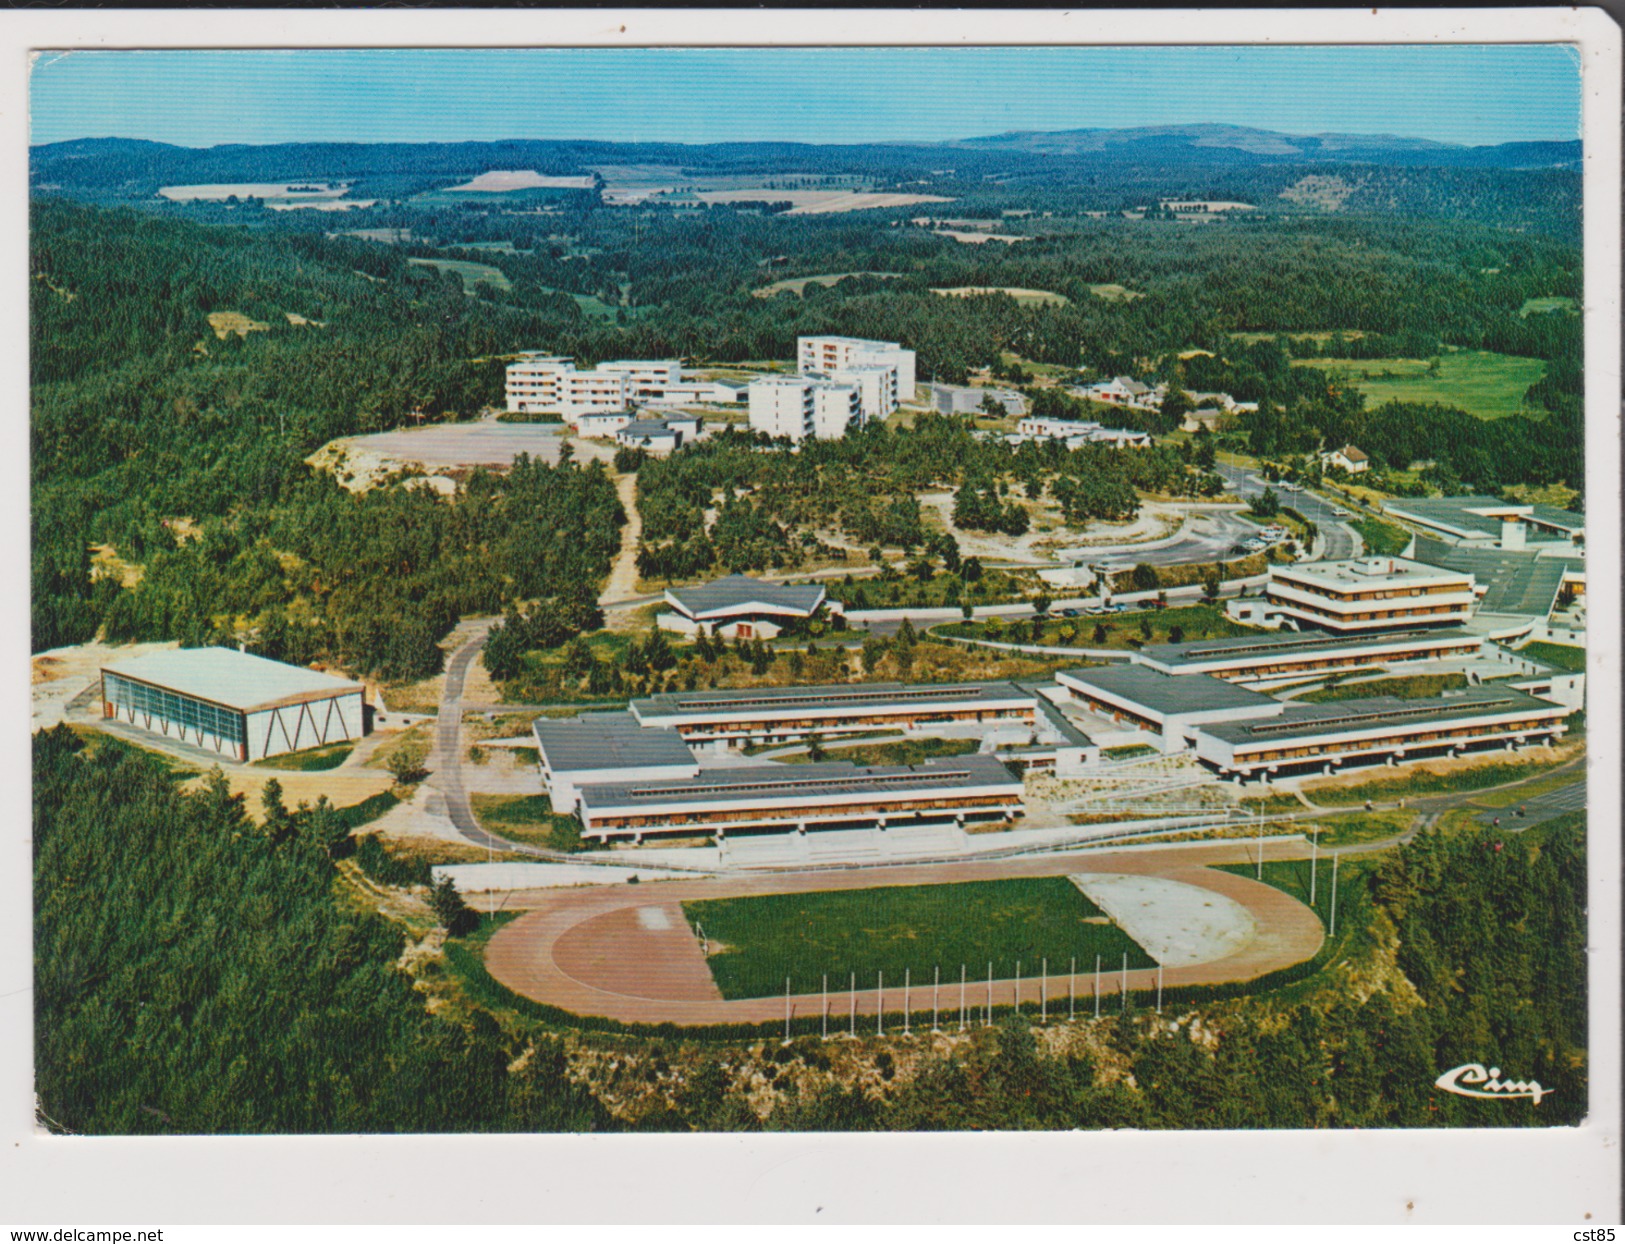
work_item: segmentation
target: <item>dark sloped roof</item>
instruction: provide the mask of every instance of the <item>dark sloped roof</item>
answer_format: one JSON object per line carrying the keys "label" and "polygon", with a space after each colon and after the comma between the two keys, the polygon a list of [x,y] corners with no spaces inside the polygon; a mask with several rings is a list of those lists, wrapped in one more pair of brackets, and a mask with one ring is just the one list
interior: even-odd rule
{"label": "dark sloped roof", "polygon": [[643,727],[629,712],[591,713],[567,720],[538,719],[533,725],[533,733],[551,771],[558,772],[696,764],[692,753],[675,730]]}
{"label": "dark sloped roof", "polygon": [[1223,722],[1203,727],[1209,735],[1237,744],[1260,744],[1293,737],[1337,734],[1352,731],[1514,712],[1531,708],[1555,708],[1552,703],[1498,683],[1491,687],[1477,687],[1423,700],[1384,696],[1318,703],[1288,702],[1280,716],[1261,721]]}
{"label": "dark sloped roof", "polygon": [[844,760],[792,766],[765,765],[746,768],[708,771],[690,779],[595,784],[580,788],[583,801],[588,808],[612,805],[733,802],[748,805],[757,801],[787,798],[811,798],[872,793],[883,794],[920,787],[1007,785],[1019,788],[1021,782],[994,756],[976,754],[958,757],[937,757],[912,766],[858,766]]}
{"label": "dark sloped roof", "polygon": [[668,594],[693,617],[754,602],[812,614],[824,599],[825,589],[817,584],[793,585],[777,584],[737,574],[702,585],[671,589]]}
{"label": "dark sloped roof", "polygon": [[1066,671],[1068,677],[1124,700],[1147,708],[1160,715],[1259,707],[1278,703],[1271,698],[1206,674],[1171,675],[1139,665],[1109,665]]}
{"label": "dark sloped roof", "polygon": [[1321,651],[1339,651],[1389,647],[1409,640],[1446,641],[1471,637],[1473,633],[1459,627],[1446,627],[1394,632],[1371,636],[1342,636],[1320,632],[1262,632],[1258,635],[1176,643],[1147,644],[1139,651],[1143,657],[1165,664],[1178,664],[1237,659],[1263,659],[1311,654]]}
{"label": "dark sloped roof", "polygon": [[1583,558],[1543,557],[1536,552],[1481,548],[1466,548],[1419,536],[1416,541],[1413,560],[1473,575],[1476,582],[1488,589],[1478,608],[1483,612],[1543,617],[1549,614],[1554,605],[1566,572],[1584,570]]}

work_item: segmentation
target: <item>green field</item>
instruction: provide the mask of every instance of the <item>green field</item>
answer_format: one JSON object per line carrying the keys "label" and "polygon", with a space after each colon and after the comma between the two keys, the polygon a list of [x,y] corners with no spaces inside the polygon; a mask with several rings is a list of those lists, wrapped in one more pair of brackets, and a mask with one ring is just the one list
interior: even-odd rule
{"label": "green field", "polygon": [[1519,316],[1527,318],[1530,314],[1541,314],[1556,311],[1577,311],[1577,304],[1573,298],[1561,296],[1532,298],[1525,301],[1519,312]]}
{"label": "green field", "polygon": [[847,277],[862,276],[869,276],[887,279],[894,279],[899,274],[882,272],[857,271],[824,274],[781,280],[752,291],[755,297],[770,298],[781,292],[790,291],[800,296],[804,294],[806,287],[814,284],[824,287],[831,287]]}
{"label": "green field", "polygon": [[1525,645],[1519,652],[1533,659],[1569,672],[1583,672],[1586,667],[1586,650],[1576,646],[1555,644],[1542,641],[1534,641]]}
{"label": "green field", "polygon": [[271,757],[254,762],[257,767],[297,771],[323,771],[337,768],[347,759],[356,746],[355,742],[347,741],[322,747]]}
{"label": "green field", "polygon": [[[1222,609],[1207,605],[1192,605],[1117,614],[1046,618],[1040,645],[1086,649],[1125,649],[1153,643],[1171,642],[1170,631],[1177,627],[1182,632],[1180,642],[1239,637],[1257,634],[1256,629],[1239,625],[1228,618]],[[1031,620],[1021,621],[1019,638],[1012,636],[1012,623],[989,619],[993,622],[956,622],[934,626],[931,633],[944,636],[1032,644]],[[1104,637],[1095,639],[1096,627],[1104,628]]]}
{"label": "green field", "polygon": [[1370,516],[1359,516],[1347,521],[1360,535],[1368,553],[1383,556],[1393,556],[1402,554],[1411,541],[1411,534],[1403,528]]}
{"label": "green field", "polygon": [[1144,296],[1143,292],[1133,291],[1119,284],[1103,283],[1089,285],[1091,294],[1108,301],[1130,301]]}
{"label": "green field", "polygon": [[1329,702],[1377,696],[1391,696],[1406,699],[1425,699],[1434,698],[1444,691],[1467,687],[1466,675],[1458,673],[1433,675],[1416,675],[1330,685],[1320,690],[1308,692],[1295,698],[1304,702]]}
{"label": "green field", "polygon": [[1292,365],[1322,369],[1330,376],[1340,376],[1366,396],[1368,406],[1375,407],[1389,401],[1454,406],[1483,419],[1504,418],[1525,410],[1524,393],[1543,377],[1545,366],[1543,360],[1478,351],[1449,351],[1440,356],[1437,375],[1431,374],[1429,359],[1389,359],[1355,360],[1320,358],[1294,360]]}
{"label": "green field", "polygon": [[585,850],[589,846],[581,838],[581,823],[574,817],[552,813],[549,796],[543,795],[506,795],[472,794],[471,803],[477,822],[491,833],[509,840],[566,852]]}
{"label": "green field", "polygon": [[933,288],[932,292],[940,295],[962,297],[999,293],[1007,294],[1020,305],[1027,306],[1045,305],[1054,306],[1064,306],[1070,303],[1065,296],[1049,291],[1016,287],[967,286],[947,288]]}
{"label": "green field", "polygon": [[[892,741],[877,742],[848,747],[835,744],[826,744],[827,758],[862,765],[906,765],[918,763],[929,758],[963,755],[977,751],[980,741],[973,739],[905,738]],[[811,760],[807,753],[783,757],[782,763],[807,763]]]}
{"label": "green field", "polygon": [[990,961],[995,980],[1013,978],[1018,960],[1023,977],[1037,975],[1046,956],[1052,977],[1065,974],[1073,957],[1092,972],[1095,955],[1119,970],[1126,952],[1130,968],[1154,967],[1154,961],[1064,877],[775,895],[683,903],[686,918],[701,925],[708,941],[726,947],[710,957],[711,971],[725,999],[782,995],[788,975],[793,993],[817,993],[826,973],[832,988],[846,988],[854,971],[860,988],[875,988],[878,973],[884,973],[886,991],[900,1003],[905,970],[911,972],[917,998],[926,1004],[934,969],[941,968],[943,981],[957,981],[963,964],[971,980],[986,979]]}
{"label": "green field", "polygon": [[462,278],[465,293],[475,293],[479,285],[486,284],[505,291],[511,289],[511,284],[505,274],[495,267],[470,261],[430,259],[413,257],[408,262],[415,266],[431,267],[438,270],[455,272]]}

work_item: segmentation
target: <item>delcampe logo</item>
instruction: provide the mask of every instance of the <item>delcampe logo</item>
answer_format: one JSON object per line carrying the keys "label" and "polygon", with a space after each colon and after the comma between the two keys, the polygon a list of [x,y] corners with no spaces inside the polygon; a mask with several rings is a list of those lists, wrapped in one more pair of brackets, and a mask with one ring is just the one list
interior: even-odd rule
{"label": "delcampe logo", "polygon": [[1482,1064],[1472,1063],[1459,1066],[1440,1075],[1435,1082],[1436,1087],[1448,1092],[1465,1097],[1492,1099],[1528,1098],[1537,1107],[1543,1096],[1549,1095],[1554,1091],[1544,1087],[1538,1081],[1500,1080],[1500,1067],[1491,1067],[1487,1070]]}

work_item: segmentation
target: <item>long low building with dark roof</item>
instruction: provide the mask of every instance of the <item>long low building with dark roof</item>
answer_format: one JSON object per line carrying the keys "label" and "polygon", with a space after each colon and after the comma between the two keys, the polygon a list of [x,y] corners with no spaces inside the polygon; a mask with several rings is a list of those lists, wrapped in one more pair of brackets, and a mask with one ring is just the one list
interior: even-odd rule
{"label": "long low building with dark roof", "polygon": [[1497,497],[1481,496],[1426,498],[1395,498],[1384,502],[1384,512],[1462,545],[1520,550],[1531,544],[1558,544],[1584,547],[1585,516],[1540,503],[1509,502]]}
{"label": "long low building with dark roof", "polygon": [[1314,676],[1378,670],[1414,662],[1473,658],[1484,652],[1485,636],[1464,628],[1425,629],[1370,636],[1347,636],[1318,632],[1276,632],[1243,637],[1146,646],[1130,655],[1132,662],[1162,673],[1185,676],[1204,673],[1227,681],[1265,688]]}
{"label": "long low building with dark roof", "polygon": [[1279,713],[1281,702],[1207,674],[1174,675],[1137,665],[1109,665],[1059,672],[1055,680],[1069,692],[1072,700],[1120,725],[1159,736],[1163,751],[1179,751],[1188,747],[1197,729],[1211,723],[1253,719]]}
{"label": "long low building with dark roof", "polygon": [[659,615],[658,622],[663,628],[692,635],[702,629],[712,634],[728,638],[773,638],[789,623],[812,619],[825,604],[838,611],[838,604],[828,601],[826,588],[815,584],[777,584],[736,574],[708,583],[666,590],[665,599],[675,612]]}
{"label": "long low building with dark roof", "polygon": [[1197,759],[1222,775],[1240,778],[1294,776],[1316,771],[1330,773],[1345,765],[1381,763],[1392,764],[1555,742],[1563,735],[1569,708],[1500,684],[1473,688],[1422,701],[1383,696],[1322,703],[1278,702],[1276,715],[1262,720],[1215,722],[1205,725],[1195,737]]}
{"label": "long low building with dark roof", "polygon": [[667,693],[631,701],[630,710],[643,725],[673,728],[685,741],[725,746],[742,746],[802,740],[813,736],[845,735],[919,726],[1004,721],[1035,722],[1036,694],[1008,682],[936,684],[905,684],[893,682]]}
{"label": "long low building with dark roof", "polygon": [[649,835],[726,836],[925,824],[957,824],[1014,818],[1023,811],[1023,782],[991,755],[936,758],[912,766],[858,766],[844,761],[794,766],[766,766],[710,771],[692,778],[670,781],[625,781],[580,787],[579,802],[584,836],[597,841],[624,840],[639,842]]}
{"label": "long low building with dark roof", "polygon": [[644,727],[630,712],[599,712],[568,719],[537,718],[531,729],[538,747],[540,771],[554,812],[567,815],[577,811],[580,786],[613,782],[675,780],[696,776],[701,770],[693,754],[675,730]]}

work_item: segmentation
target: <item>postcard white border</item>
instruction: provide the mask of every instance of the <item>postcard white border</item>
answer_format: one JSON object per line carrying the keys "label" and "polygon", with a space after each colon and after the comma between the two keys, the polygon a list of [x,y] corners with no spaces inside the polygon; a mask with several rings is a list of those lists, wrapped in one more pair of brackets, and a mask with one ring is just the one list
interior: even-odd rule
{"label": "postcard white border", "polygon": [[[1620,31],[1600,9],[1218,10],[1172,12],[718,11],[11,11],[0,33],[12,70],[0,80],[0,157],[4,383],[11,413],[1,429],[8,467],[6,567],[16,573],[2,615],[18,649],[26,647],[27,500],[26,179],[27,58],[30,48],[774,45],[1269,44],[1564,42],[1579,46],[1584,62],[1590,655],[1592,1023],[1592,1118],[1585,1128],[1528,1132],[1325,1132],[635,1137],[559,1136],[75,1140],[41,1136],[32,1129],[27,737],[18,729],[4,758],[7,819],[0,873],[0,1174],[2,1223],[237,1223],[1088,1222],[1559,1222],[1581,1227],[1618,1220],[1620,1110],[1620,620],[1619,547]],[[20,651],[4,665],[6,700],[27,721],[28,683]]]}

